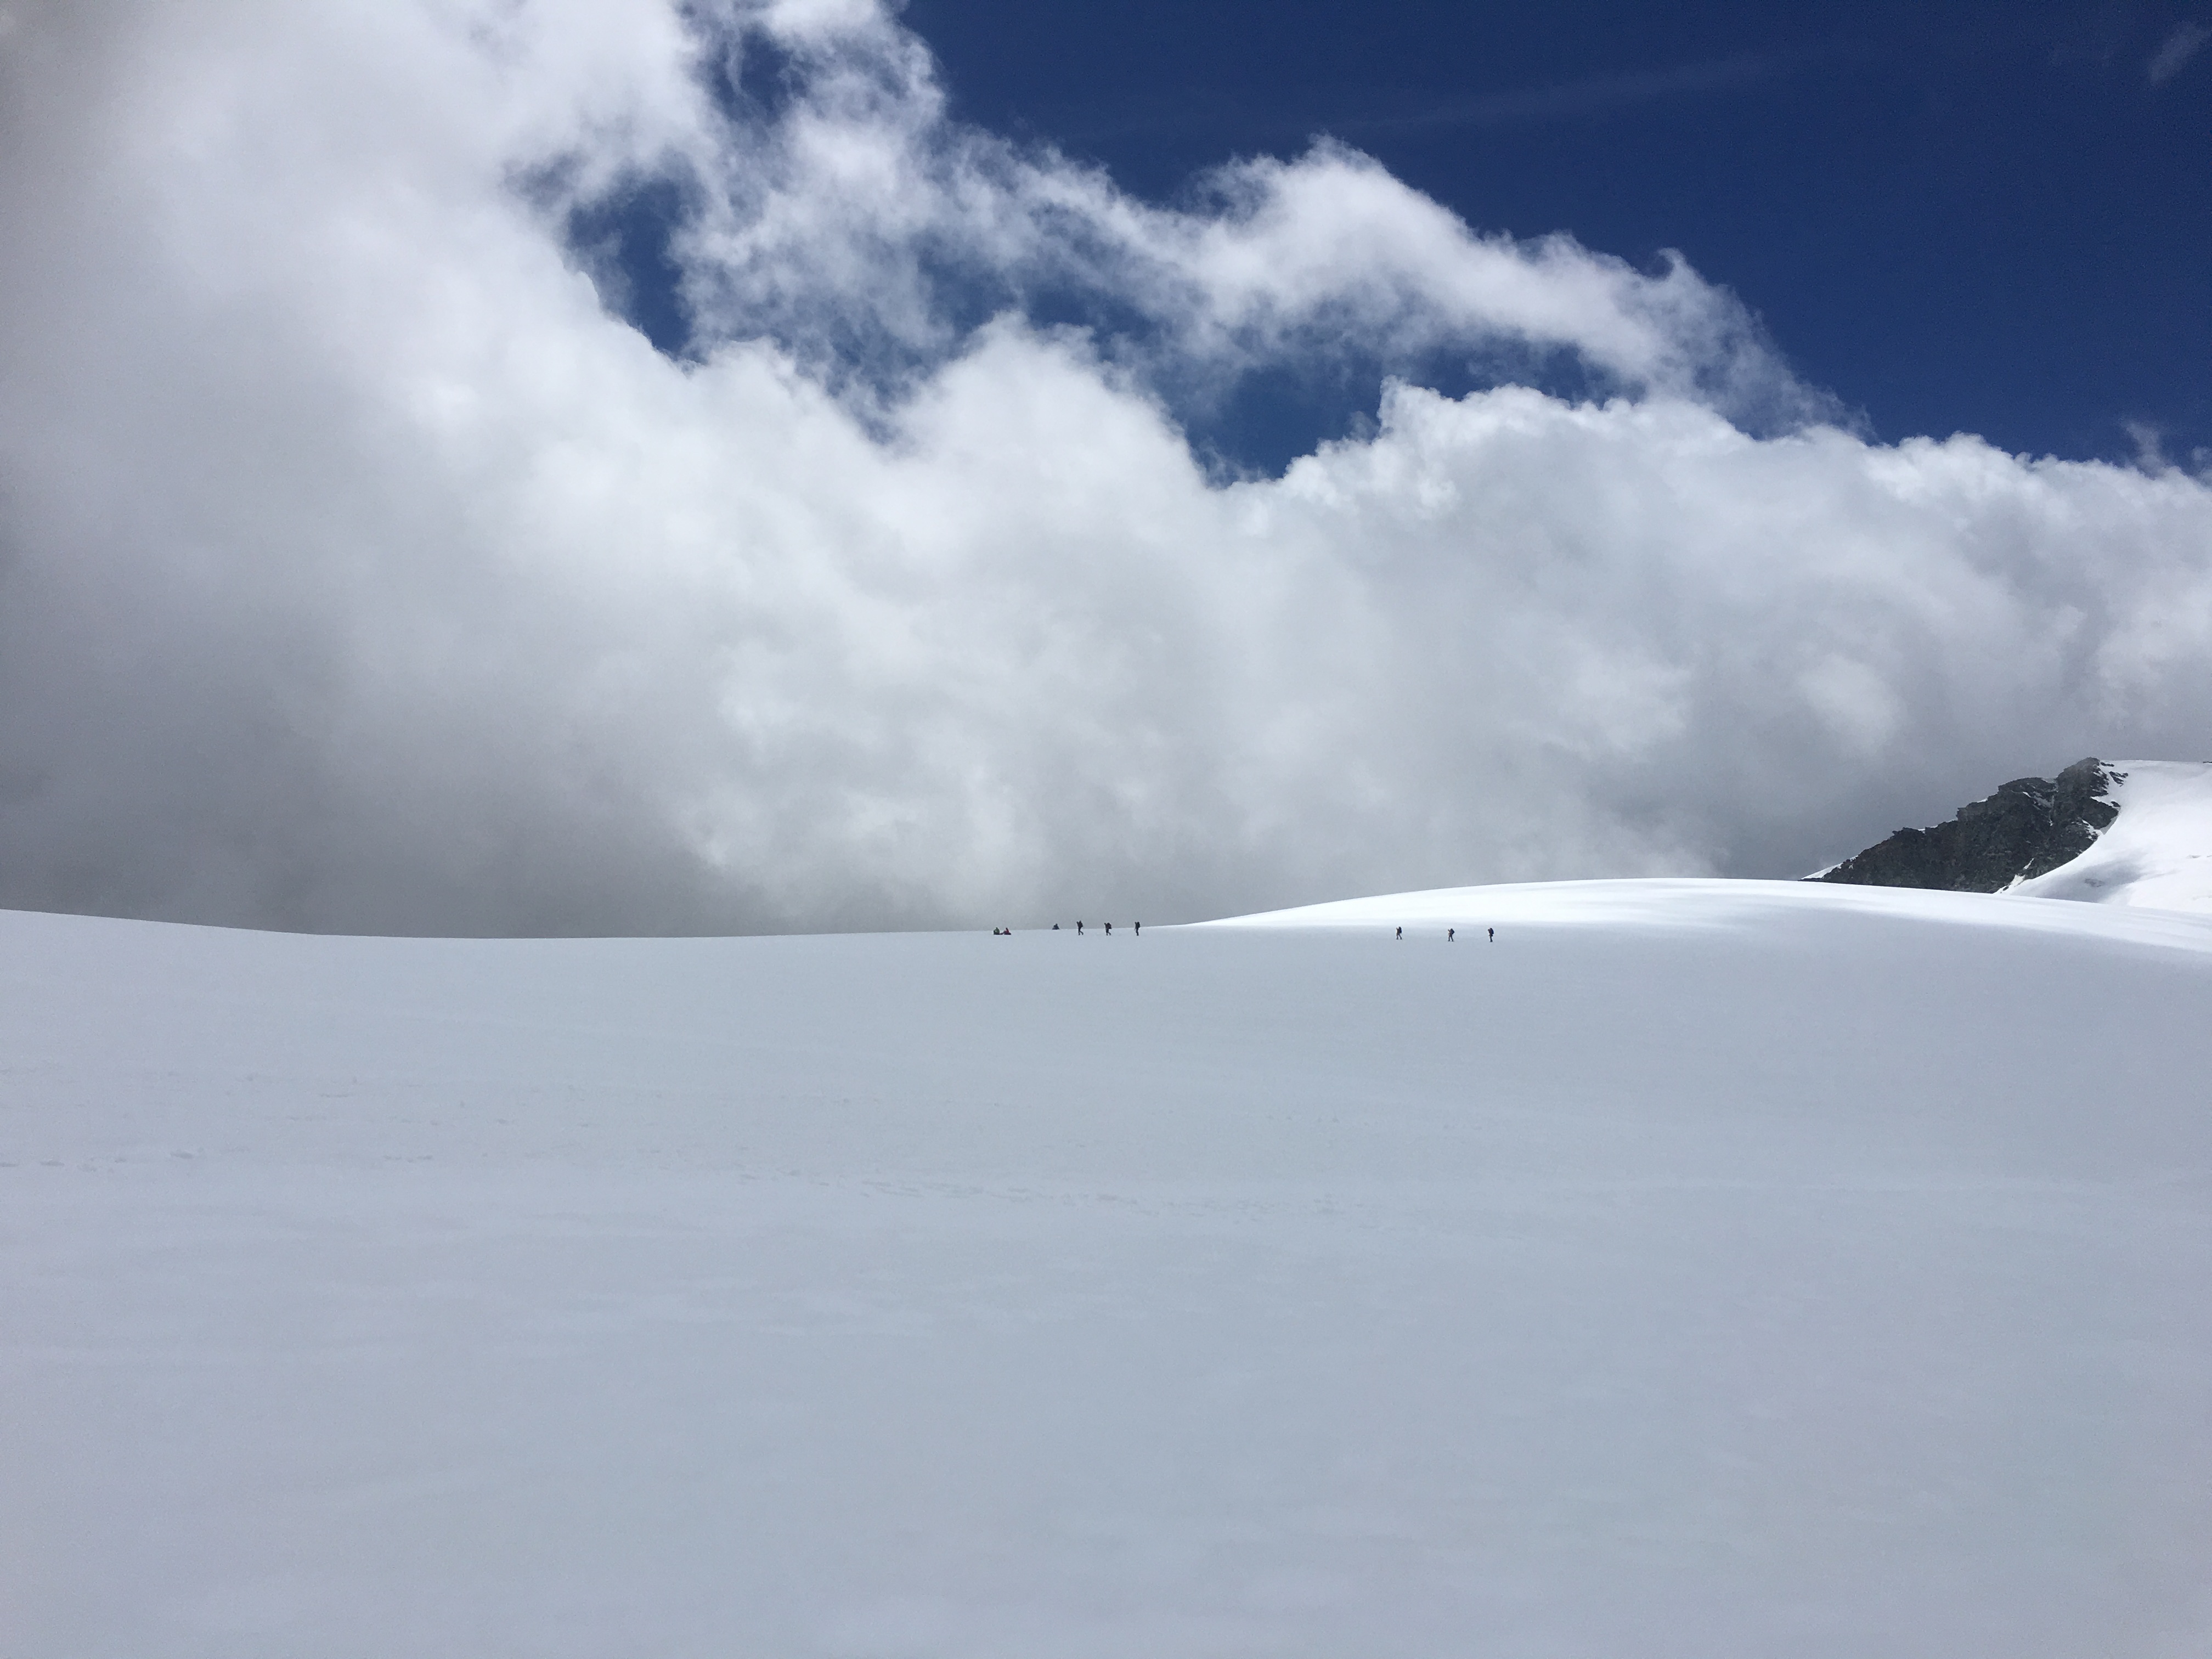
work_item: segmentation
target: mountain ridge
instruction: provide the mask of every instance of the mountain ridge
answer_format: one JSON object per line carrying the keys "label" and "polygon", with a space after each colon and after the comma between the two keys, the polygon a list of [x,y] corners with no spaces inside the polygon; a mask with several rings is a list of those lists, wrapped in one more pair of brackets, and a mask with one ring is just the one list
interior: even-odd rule
{"label": "mountain ridge", "polygon": [[1825,883],[2001,894],[2190,910],[2212,910],[2212,763],[2100,760],[2093,757],[2078,761],[2051,779],[2020,777],[1961,808],[1949,821],[1924,828],[1905,828],[1853,856],[1805,878]]}
{"label": "mountain ridge", "polygon": [[2056,869],[2082,854],[2118,817],[2119,810],[2106,796],[2123,775],[2091,756],[2063,769],[2055,779],[2019,777],[1959,810],[1950,821],[1924,828],[1903,827],[1879,842],[1808,878],[1833,883],[1993,893]]}

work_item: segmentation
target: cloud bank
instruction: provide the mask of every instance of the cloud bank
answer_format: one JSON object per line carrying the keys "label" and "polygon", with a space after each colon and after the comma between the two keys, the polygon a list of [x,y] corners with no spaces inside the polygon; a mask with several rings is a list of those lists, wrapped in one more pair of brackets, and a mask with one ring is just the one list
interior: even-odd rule
{"label": "cloud bank", "polygon": [[[1021,922],[1100,912],[1162,921],[1413,886],[1607,873],[1795,873],[1994,782],[2092,752],[2198,756],[2212,712],[2212,490],[2188,474],[2010,457],[1971,437],[1872,445],[1793,377],[1741,303],[1681,264],[1642,271],[1572,243],[1484,237],[1347,148],[1231,164],[1170,207],[1130,199],[1097,172],[959,124],[917,39],[860,0],[683,6],[645,0],[396,0],[323,5],[9,3],[0,39],[0,903],[301,928],[445,933],[687,931]],[[1279,374],[1369,377],[1377,418],[1273,477],[1243,473],[1189,435],[1239,389]],[[655,203],[675,339],[635,328],[637,204]],[[1451,398],[1421,383],[1443,361],[1488,388]]]}

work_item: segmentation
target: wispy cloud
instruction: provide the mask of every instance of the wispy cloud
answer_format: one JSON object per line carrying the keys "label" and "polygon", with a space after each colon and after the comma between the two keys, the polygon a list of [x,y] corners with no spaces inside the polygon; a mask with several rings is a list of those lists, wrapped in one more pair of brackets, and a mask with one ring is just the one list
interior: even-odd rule
{"label": "wispy cloud", "polygon": [[2145,72],[2150,85],[2161,85],[2178,76],[2212,38],[2212,26],[2186,21],[2176,26],[2147,63]]}
{"label": "wispy cloud", "polygon": [[1410,97],[1401,88],[1334,91],[1324,103],[1255,105],[1231,88],[1186,88],[1161,92],[1142,105],[1126,105],[1111,112],[1059,109],[1054,126],[1068,142],[1081,144],[1139,134],[1232,132],[1243,143],[1261,137],[1295,143],[1321,131],[1350,138],[1455,127],[1507,127],[1596,118],[1668,101],[1723,94],[1785,77],[1814,63],[1843,55],[1838,48],[1825,46],[1756,53],[1453,98]]}
{"label": "wispy cloud", "polygon": [[1330,130],[1346,135],[1455,126],[1509,126],[1589,118],[1653,103],[1727,92],[1781,77],[1826,54],[1809,51],[1741,55],[1694,64],[1589,77],[1547,86],[1493,93],[1398,110],[1357,114],[1330,125]]}

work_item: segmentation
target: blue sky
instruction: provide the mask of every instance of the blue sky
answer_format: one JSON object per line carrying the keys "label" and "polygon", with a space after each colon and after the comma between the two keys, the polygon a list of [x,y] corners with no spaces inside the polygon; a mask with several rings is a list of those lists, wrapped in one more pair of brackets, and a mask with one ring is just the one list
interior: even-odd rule
{"label": "blue sky", "polygon": [[[1654,7],[1577,0],[1547,5],[1143,0],[1041,7],[1012,0],[913,0],[903,15],[935,52],[960,113],[983,127],[1050,143],[1105,165],[1133,192],[1173,200],[1200,171],[1237,155],[1297,155],[1318,131],[1354,144],[1482,230],[1570,232],[1590,246],[1644,264],[1670,246],[1753,307],[1802,376],[1835,392],[1881,439],[1972,431],[2009,450],[2072,458],[2130,458],[2148,429],[2177,460],[2212,442],[2212,8],[2174,3],[1850,3],[1812,9],[1711,3]],[[1348,411],[1349,389],[1274,387],[1219,437],[1276,464]]]}

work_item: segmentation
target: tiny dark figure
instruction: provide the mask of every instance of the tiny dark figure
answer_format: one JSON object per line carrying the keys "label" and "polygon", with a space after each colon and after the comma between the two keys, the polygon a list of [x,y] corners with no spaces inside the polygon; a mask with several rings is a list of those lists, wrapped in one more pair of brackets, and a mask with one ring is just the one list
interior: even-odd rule
{"label": "tiny dark figure", "polygon": [[1060,924],[1054,922],[1052,926],[1052,931],[1060,931]]}
{"label": "tiny dark figure", "polygon": [[1488,941],[1494,943],[1495,934],[1495,930],[1493,927],[1488,928]]}
{"label": "tiny dark figure", "polygon": [[1448,942],[1453,942],[1455,939],[1455,928],[1448,927]]}
{"label": "tiny dark figure", "polygon": [[1079,918],[1075,927],[1079,936],[1084,933],[1084,923]]}
{"label": "tiny dark figure", "polygon": [[1107,935],[1110,936],[1112,930],[1113,924],[1109,921],[1104,923],[1104,931]]}
{"label": "tiny dark figure", "polygon": [[1403,933],[1402,926],[1399,926],[1396,929],[1396,933],[1395,936],[1398,940],[1402,941]]}
{"label": "tiny dark figure", "polygon": [[1133,922],[1133,932],[1137,937],[1141,937],[1141,921]]}

